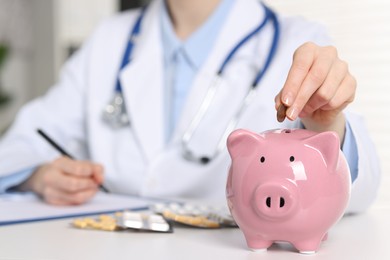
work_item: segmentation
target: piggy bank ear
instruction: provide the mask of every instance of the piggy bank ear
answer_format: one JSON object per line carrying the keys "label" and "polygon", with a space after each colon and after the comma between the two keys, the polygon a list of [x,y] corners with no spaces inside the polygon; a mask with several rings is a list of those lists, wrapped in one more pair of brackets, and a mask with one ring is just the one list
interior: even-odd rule
{"label": "piggy bank ear", "polygon": [[330,131],[326,132],[323,132],[308,138],[304,140],[304,144],[317,150],[321,153],[327,168],[333,171],[336,169],[338,161],[340,149],[340,142],[337,133]]}
{"label": "piggy bank ear", "polygon": [[233,131],[228,137],[227,142],[227,146],[229,153],[232,158],[236,157],[240,155],[243,156],[253,154],[253,152],[260,143],[264,141],[264,138],[260,135],[256,133],[247,130],[241,129],[240,129]]}

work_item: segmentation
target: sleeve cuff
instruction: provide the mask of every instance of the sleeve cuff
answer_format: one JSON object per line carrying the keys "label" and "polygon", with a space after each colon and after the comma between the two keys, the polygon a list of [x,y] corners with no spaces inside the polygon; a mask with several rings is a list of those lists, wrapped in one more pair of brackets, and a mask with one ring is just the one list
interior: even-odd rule
{"label": "sleeve cuff", "polygon": [[346,124],[346,128],[344,140],[342,147],[342,150],[347,160],[350,169],[351,177],[352,182],[354,182],[358,175],[358,157],[357,146],[355,138],[353,135],[351,128],[348,122]]}
{"label": "sleeve cuff", "polygon": [[18,185],[25,181],[31,175],[34,170],[35,169],[27,169],[11,175],[3,177],[0,177],[0,195],[1,193],[5,193],[13,190],[11,189]]}

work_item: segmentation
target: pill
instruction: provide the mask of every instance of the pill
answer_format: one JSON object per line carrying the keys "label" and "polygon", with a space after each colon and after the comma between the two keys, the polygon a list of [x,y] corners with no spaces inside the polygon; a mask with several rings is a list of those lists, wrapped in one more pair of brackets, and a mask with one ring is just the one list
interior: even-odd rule
{"label": "pill", "polygon": [[80,228],[82,229],[87,228],[87,223],[81,219],[78,219],[74,220],[72,224],[73,224],[74,227]]}

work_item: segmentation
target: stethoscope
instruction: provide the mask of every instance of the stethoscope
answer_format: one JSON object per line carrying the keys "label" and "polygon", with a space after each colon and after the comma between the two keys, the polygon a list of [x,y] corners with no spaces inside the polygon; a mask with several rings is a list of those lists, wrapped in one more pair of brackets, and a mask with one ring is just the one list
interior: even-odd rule
{"label": "stethoscope", "polygon": [[[196,113],[189,126],[181,138],[182,154],[184,159],[202,164],[207,164],[219,154],[223,149],[225,145],[226,139],[230,132],[234,130],[240,117],[252,100],[255,95],[255,91],[270,65],[276,53],[280,33],[278,20],[274,12],[262,3],[265,10],[265,17],[259,25],[239,42],[235,46],[226,57],[210,85],[199,109]],[[240,107],[229,122],[213,154],[206,156],[196,156],[188,147],[192,137],[198,128],[201,121],[207,112],[210,105],[222,81],[222,76],[228,63],[229,63],[237,51],[254,36],[258,34],[265,26],[268,22],[272,22],[274,28],[274,32],[270,49],[263,66],[257,74],[243,101],[241,102]],[[114,129],[125,127],[130,125],[130,121],[125,107],[120,80],[118,75],[115,88],[114,97],[106,107],[103,112],[103,120]],[[121,71],[131,60],[131,54],[134,47],[135,41],[140,32],[142,20],[144,16],[146,8],[143,8],[131,32],[119,71]]]}
{"label": "stethoscope", "polygon": [[130,63],[131,59],[131,55],[137,38],[140,32],[142,20],[145,14],[146,6],[142,10],[133,27],[129,38],[125,52],[122,58],[121,64],[116,81],[114,95],[112,99],[105,107],[103,111],[103,120],[110,126],[114,129],[118,129],[123,127],[130,126],[130,121],[126,109],[123,96],[122,88],[120,80],[119,73],[126,65]]}

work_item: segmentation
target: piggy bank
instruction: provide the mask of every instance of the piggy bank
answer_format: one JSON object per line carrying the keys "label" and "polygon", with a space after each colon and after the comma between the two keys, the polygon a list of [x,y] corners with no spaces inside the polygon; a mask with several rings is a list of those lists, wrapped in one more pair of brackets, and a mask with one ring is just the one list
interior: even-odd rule
{"label": "piggy bank", "polygon": [[241,129],[231,133],[228,138],[227,145],[232,161],[227,182],[226,193],[228,205],[231,213],[236,222],[245,236],[248,247],[253,250],[265,250],[277,241],[285,241],[291,243],[300,253],[311,254],[317,252],[322,240],[326,240],[328,230],[342,217],[350,197],[351,182],[349,168],[345,158],[340,149],[340,142],[337,134],[333,132],[326,132],[318,133],[301,129],[283,129],[267,131],[259,134]]}

